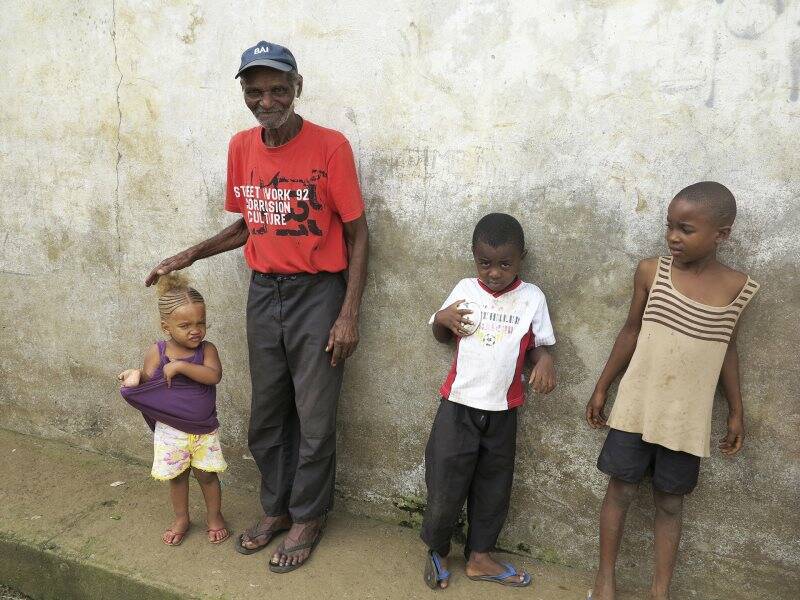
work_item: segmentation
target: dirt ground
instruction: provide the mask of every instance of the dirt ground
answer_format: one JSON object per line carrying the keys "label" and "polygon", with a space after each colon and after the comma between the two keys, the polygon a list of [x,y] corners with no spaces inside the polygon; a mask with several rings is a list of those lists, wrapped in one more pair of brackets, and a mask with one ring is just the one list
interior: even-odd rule
{"label": "dirt ground", "polygon": [[[101,568],[133,581],[144,582],[186,597],[230,599],[272,596],[283,599],[411,599],[432,597],[422,578],[424,550],[414,530],[337,511],[332,512],[324,538],[308,565],[287,575],[270,574],[266,567],[268,551],[245,557],[234,552],[232,539],[217,547],[206,542],[201,495],[195,482],[191,489],[192,528],[180,547],[168,547],[160,541],[161,532],[171,521],[166,486],[150,479],[147,467],[40,439],[0,431],[0,472],[8,474],[0,491],[0,536],[69,560],[88,569]],[[522,591],[468,580],[463,571],[463,560],[453,560],[451,586],[446,593],[450,599],[485,599],[487,595],[535,600],[583,600],[590,586],[591,574],[536,562],[520,556],[505,556],[533,574],[533,586]],[[225,484],[223,494],[224,512],[232,531],[239,532],[258,516],[258,500],[254,493]],[[6,579],[22,577],[18,570],[3,573],[0,581],[32,595],[39,578],[35,572],[24,581]],[[641,593],[627,592],[622,599],[642,598]],[[0,557],[2,563],[11,557]]]}

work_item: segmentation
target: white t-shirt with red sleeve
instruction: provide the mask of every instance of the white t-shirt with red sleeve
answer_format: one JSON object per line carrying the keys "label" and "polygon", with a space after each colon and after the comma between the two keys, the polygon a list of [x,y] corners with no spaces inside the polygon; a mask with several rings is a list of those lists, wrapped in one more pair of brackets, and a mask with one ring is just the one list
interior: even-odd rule
{"label": "white t-shirt with red sleeve", "polygon": [[441,396],[447,400],[483,410],[496,411],[506,410],[522,405],[524,401],[523,370],[526,352],[535,347],[555,344],[555,338],[544,294],[536,285],[517,280],[501,292],[493,292],[476,278],[460,280],[443,304],[442,309],[461,299],[477,303],[481,308],[482,318],[475,334],[457,339],[455,356],[450,370],[440,389]]}

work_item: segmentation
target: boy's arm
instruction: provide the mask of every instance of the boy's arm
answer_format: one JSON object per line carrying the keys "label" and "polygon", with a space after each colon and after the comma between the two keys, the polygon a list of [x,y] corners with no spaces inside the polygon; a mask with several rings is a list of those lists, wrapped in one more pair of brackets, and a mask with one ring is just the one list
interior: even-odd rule
{"label": "boy's arm", "polygon": [[539,346],[532,349],[529,353],[534,364],[530,377],[529,382],[536,393],[547,394],[555,388],[556,384],[556,375],[554,365],[554,360],[546,346]]}
{"label": "boy's arm", "polygon": [[555,344],[555,337],[546,299],[543,295],[534,312],[530,328],[534,347],[529,349],[528,353],[532,360],[533,364],[529,381],[534,391],[543,394],[548,394],[556,387],[556,375],[554,365],[554,360],[547,347]]}
{"label": "boy's arm", "polygon": [[465,332],[461,329],[461,324],[465,322],[464,316],[469,314],[473,311],[466,309],[457,309],[457,306],[465,300],[461,299],[456,301],[435,313],[432,324],[432,331],[436,340],[442,343],[448,343],[453,336],[459,337],[463,337]]}
{"label": "boy's arm", "polygon": [[217,350],[213,344],[209,342],[205,342],[204,355],[204,361],[202,365],[193,364],[182,360],[170,361],[164,368],[164,375],[169,387],[172,379],[176,374],[181,374],[199,383],[207,385],[216,385],[221,380],[222,374],[222,369],[221,364]]}
{"label": "boy's arm", "polygon": [[[434,314],[430,321],[435,339],[441,343],[447,343],[454,337],[462,337],[467,333],[462,328],[462,324],[466,324],[468,318],[464,317],[473,311],[466,309],[457,309],[458,305],[466,300],[462,297],[465,291],[463,287],[464,279],[456,285],[447,298],[439,311]],[[456,300],[459,296],[463,299]]]}
{"label": "boy's arm", "polygon": [[722,366],[720,380],[729,410],[726,436],[720,440],[719,447],[724,455],[735,455],[741,448],[744,441],[743,406],[739,378],[739,366],[738,351],[736,343],[736,331],[734,331],[727,349]]}
{"label": "boy's arm", "polygon": [[454,334],[446,327],[437,321],[440,311],[435,314],[433,325],[432,323],[432,332],[434,337],[438,342],[442,343],[446,343],[450,341]]}
{"label": "boy's arm", "polygon": [[591,398],[586,407],[585,418],[591,428],[600,428],[606,425],[604,410],[608,388],[629,362],[635,350],[649,291],[649,287],[654,277],[658,259],[651,258],[639,262],[634,277],[634,291],[626,321],[618,335],[606,364],[598,380]]}

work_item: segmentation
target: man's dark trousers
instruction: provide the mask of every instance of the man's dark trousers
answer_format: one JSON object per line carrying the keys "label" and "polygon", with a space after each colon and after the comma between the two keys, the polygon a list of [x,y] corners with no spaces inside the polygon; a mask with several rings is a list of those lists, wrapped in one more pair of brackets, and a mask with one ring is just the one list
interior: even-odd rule
{"label": "man's dark trousers", "polygon": [[261,500],[264,513],[269,516],[289,514],[294,522],[306,522],[324,515],[332,506],[335,476],[336,412],[343,374],[343,361],[336,367],[330,366],[331,354],[325,352],[330,331],[338,316],[347,287],[341,273],[328,273],[288,275],[266,275],[254,273],[251,281],[247,309],[247,332],[252,390],[251,416],[248,436],[249,448],[262,475]]}
{"label": "man's dark trousers", "polygon": [[443,399],[437,412],[425,453],[425,474],[427,489],[427,504],[422,523],[421,538],[429,548],[444,556],[450,552],[450,541],[466,499],[468,528],[465,553],[468,558],[470,551],[487,552],[494,549],[508,512],[513,475],[516,446],[517,410],[487,411],[477,409]]}

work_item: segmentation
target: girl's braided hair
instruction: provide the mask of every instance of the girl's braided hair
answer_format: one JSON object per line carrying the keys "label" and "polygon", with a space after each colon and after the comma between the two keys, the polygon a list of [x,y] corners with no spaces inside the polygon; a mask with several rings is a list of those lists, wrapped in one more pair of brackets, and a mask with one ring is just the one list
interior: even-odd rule
{"label": "girl's braided hair", "polygon": [[188,285],[189,280],[186,276],[176,272],[173,272],[159,277],[156,288],[160,315],[163,320],[176,309],[182,305],[194,303],[204,303],[204,298],[198,291]]}

